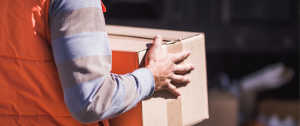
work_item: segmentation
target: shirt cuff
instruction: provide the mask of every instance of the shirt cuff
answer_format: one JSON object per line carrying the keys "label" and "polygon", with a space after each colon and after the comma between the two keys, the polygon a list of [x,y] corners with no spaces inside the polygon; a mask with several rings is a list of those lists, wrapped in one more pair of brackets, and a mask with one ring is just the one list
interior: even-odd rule
{"label": "shirt cuff", "polygon": [[154,77],[152,73],[149,69],[145,68],[141,68],[136,70],[131,74],[134,75],[138,80],[138,81],[141,91],[140,89],[140,94],[142,97],[142,99],[145,99],[149,97],[154,93],[155,87],[155,82]]}

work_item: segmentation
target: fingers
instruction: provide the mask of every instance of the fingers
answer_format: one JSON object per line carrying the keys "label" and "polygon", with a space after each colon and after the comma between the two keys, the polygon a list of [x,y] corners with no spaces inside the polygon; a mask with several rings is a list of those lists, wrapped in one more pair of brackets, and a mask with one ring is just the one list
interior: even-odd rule
{"label": "fingers", "polygon": [[168,88],[165,88],[173,94],[177,96],[180,96],[181,94],[179,90],[173,85],[169,83]]}
{"label": "fingers", "polygon": [[191,53],[190,51],[183,51],[185,52],[181,52],[179,53],[173,54],[172,61],[174,62],[178,62],[183,60],[187,58]]}
{"label": "fingers", "polygon": [[179,83],[189,83],[191,80],[187,77],[181,75],[177,75],[175,74],[171,77],[172,81]]}
{"label": "fingers", "polygon": [[174,73],[186,73],[196,68],[195,67],[193,64],[183,64],[181,65],[175,65],[174,69]]}

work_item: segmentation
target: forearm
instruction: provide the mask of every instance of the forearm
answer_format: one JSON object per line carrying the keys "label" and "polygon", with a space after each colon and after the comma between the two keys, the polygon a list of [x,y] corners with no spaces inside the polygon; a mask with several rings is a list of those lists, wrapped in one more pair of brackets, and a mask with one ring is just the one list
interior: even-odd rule
{"label": "forearm", "polygon": [[[154,81],[152,76],[148,69],[139,69],[130,74],[123,75],[109,74],[112,76],[106,76],[101,85],[101,86],[93,88],[94,90],[98,90],[94,93],[90,93],[91,95],[85,99],[90,101],[87,106],[80,110],[79,109],[75,111],[70,110],[74,118],[84,123],[88,123],[106,119],[119,115],[129,110],[135,106],[140,101],[145,98],[150,96],[154,90]],[[66,103],[69,108],[74,106],[72,101],[79,99],[72,97],[66,98]],[[81,104],[85,105],[85,100],[81,100]]]}
{"label": "forearm", "polygon": [[102,120],[110,118],[118,115],[125,112],[133,107],[140,101],[146,97],[150,96],[154,90],[154,80],[152,74],[149,70],[145,68],[136,70],[132,73],[124,75],[118,75],[109,73],[110,69],[110,56],[89,56],[85,57],[79,58],[57,64],[58,69],[64,93],[65,98],[65,102],[69,110],[74,118],[84,123],[88,123]]}

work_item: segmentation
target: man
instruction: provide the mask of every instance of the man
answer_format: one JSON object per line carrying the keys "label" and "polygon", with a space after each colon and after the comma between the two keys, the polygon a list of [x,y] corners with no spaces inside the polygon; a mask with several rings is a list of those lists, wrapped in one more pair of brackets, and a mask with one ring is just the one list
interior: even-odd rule
{"label": "man", "polygon": [[[146,57],[146,66],[125,75],[118,75],[110,73],[111,67],[111,52],[108,41],[102,9],[101,1],[97,0],[43,0],[21,1],[12,1],[0,0],[0,14],[2,15],[0,19],[0,88],[0,122],[5,122],[3,125],[83,125],[80,123],[93,123],[89,125],[99,125],[96,122],[102,121],[119,115],[133,108],[139,101],[150,96],[154,90],[168,90],[179,97],[180,93],[170,82],[173,81],[184,83],[189,83],[190,79],[174,73],[184,73],[193,69],[194,65],[175,65],[175,62],[184,60],[191,52],[184,52],[176,54],[169,54],[163,53],[161,47],[162,37],[157,35]],[[107,120],[102,124],[107,125]]]}

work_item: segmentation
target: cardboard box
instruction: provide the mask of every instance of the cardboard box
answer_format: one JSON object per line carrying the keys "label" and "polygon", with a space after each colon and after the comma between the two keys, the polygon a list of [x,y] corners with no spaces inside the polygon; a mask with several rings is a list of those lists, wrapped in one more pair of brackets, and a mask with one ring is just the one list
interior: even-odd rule
{"label": "cardboard box", "polygon": [[187,50],[190,50],[192,53],[183,63],[193,63],[197,67],[188,75],[191,79],[191,83],[187,85],[180,84],[176,84],[181,92],[183,96],[177,97],[167,91],[159,91],[154,93],[151,98],[144,100],[131,110],[119,116],[109,120],[111,126],[181,126],[192,125],[208,118],[206,71],[205,49],[204,40],[204,33],[186,32],[154,29],[138,28],[119,26],[107,26],[107,30],[112,51],[112,73],[121,74],[132,72],[142,64],[146,53],[147,46],[153,42],[153,37],[157,34],[162,35],[164,39],[163,50],[169,53],[175,53]]}
{"label": "cardboard box", "polygon": [[208,91],[208,98],[209,110],[209,114],[210,118],[202,122],[195,125],[193,126],[237,126],[238,124],[238,113],[239,107],[238,109],[239,103],[237,98],[236,98],[228,92],[226,92],[215,90],[212,90]]}
{"label": "cardboard box", "polygon": [[265,99],[260,102],[258,106],[258,114],[262,114],[269,118],[274,115],[278,115],[280,119],[283,119],[287,117],[288,116],[290,116],[299,123],[300,118],[299,113],[299,100],[281,99]]}

